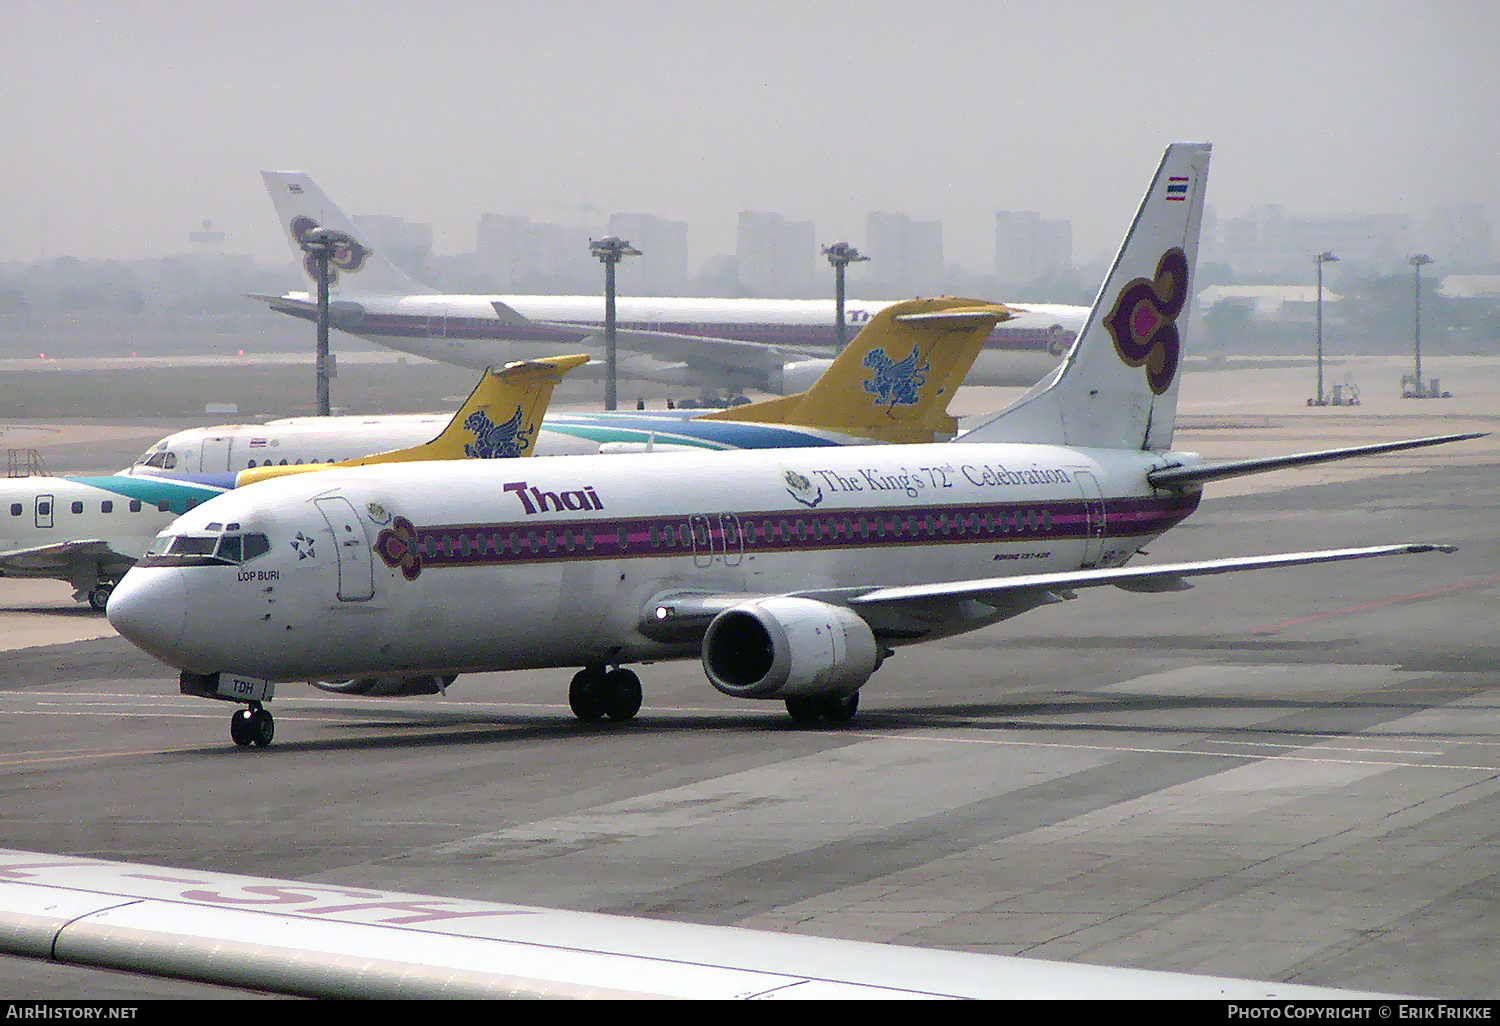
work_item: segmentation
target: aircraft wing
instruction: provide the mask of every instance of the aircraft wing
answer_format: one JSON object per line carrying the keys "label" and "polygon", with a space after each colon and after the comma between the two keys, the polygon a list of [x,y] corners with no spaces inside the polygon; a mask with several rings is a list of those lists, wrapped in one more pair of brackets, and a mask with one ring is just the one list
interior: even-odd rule
{"label": "aircraft wing", "polygon": [[98,539],[72,541],[0,552],[0,576],[25,576],[43,573],[65,573],[71,565],[81,560],[92,559],[108,564],[118,564],[125,568],[133,564],[139,556],[127,556],[113,550],[106,541]]}
{"label": "aircraft wing", "polygon": [[1376,996],[1329,988],[1027,959],[633,918],[97,860],[0,849],[0,950],[16,955],[305,996],[339,998],[476,998],[521,997],[746,999],[1031,998],[1349,999]]}
{"label": "aircraft wing", "polygon": [[[933,606],[973,600],[1001,609],[1013,606],[1024,609],[1072,597],[1074,589],[1111,585],[1134,592],[1164,592],[1190,589],[1189,577],[1396,555],[1455,551],[1455,546],[1426,543],[1406,543],[1367,547],[1287,553],[1139,567],[1121,567],[986,578],[893,587],[824,589],[791,593],[791,596],[847,605],[864,614],[929,609]],[[730,607],[768,595],[711,593],[684,590],[657,595],[647,603],[637,628],[651,639],[678,644],[700,637],[714,617]]]}
{"label": "aircraft wing", "polygon": [[974,599],[981,601],[1000,600],[1019,593],[1066,592],[1078,588],[1111,585],[1130,591],[1153,592],[1183,590],[1191,586],[1186,577],[1314,564],[1382,556],[1455,551],[1454,546],[1423,543],[1401,544],[1232,558],[1143,567],[1125,567],[1072,571],[873,589],[847,597],[851,606],[898,604],[916,601]]}
{"label": "aircraft wing", "polygon": [[[813,354],[766,343],[715,337],[686,335],[637,329],[616,329],[616,344],[618,349],[648,354],[659,359],[764,374],[780,370],[786,362],[814,358]],[[603,350],[606,345],[602,328],[580,329],[579,325],[539,321],[532,322],[578,333],[575,344]]]}

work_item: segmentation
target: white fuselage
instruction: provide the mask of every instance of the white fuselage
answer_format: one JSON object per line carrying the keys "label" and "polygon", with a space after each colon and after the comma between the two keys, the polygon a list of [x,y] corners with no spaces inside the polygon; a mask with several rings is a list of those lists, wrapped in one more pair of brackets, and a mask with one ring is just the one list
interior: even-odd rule
{"label": "white fuselage", "polygon": [[[542,461],[388,465],[273,481],[214,499],[176,522],[167,534],[200,537],[228,531],[265,535],[269,551],[240,563],[149,555],[117,588],[115,600],[150,612],[150,624],[132,623],[130,638],[172,665],[197,672],[231,671],[274,680],[330,679],[373,673],[577,666],[691,656],[697,647],[648,637],[640,628],[653,597],[676,590],[761,595],[948,581],[1122,564],[1142,544],[1192,512],[1198,496],[1153,494],[1144,472],[1166,461],[1160,454],[1033,445],[949,444],[786,450],[780,452],[566,457]],[[872,624],[891,645],[969,629],[1015,613],[956,602],[923,618]]]}
{"label": "white fuselage", "polygon": [[149,545],[153,538],[179,515],[217,494],[219,490],[182,482],[114,476],[89,478],[59,477],[29,477],[0,480],[0,576],[54,578],[69,581],[80,592],[119,578]]}

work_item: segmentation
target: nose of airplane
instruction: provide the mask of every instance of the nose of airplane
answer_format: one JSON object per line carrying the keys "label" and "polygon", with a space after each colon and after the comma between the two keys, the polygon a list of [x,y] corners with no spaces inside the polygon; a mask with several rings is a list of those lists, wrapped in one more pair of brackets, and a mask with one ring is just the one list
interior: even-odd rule
{"label": "nose of airplane", "polygon": [[108,620],[121,635],[152,655],[175,665],[185,628],[187,608],[186,588],[181,571],[175,568],[137,568],[128,572],[111,593],[106,609]]}

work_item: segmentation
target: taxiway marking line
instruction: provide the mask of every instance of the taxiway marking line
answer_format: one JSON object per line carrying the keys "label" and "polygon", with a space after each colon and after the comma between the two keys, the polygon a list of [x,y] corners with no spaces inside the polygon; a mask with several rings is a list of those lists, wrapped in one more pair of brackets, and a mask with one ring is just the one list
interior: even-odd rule
{"label": "taxiway marking line", "polygon": [[1009,740],[984,738],[936,737],[895,733],[849,732],[846,736],[861,736],[874,739],[930,741],[963,744],[985,744],[1005,746],[1062,748],[1108,752],[1174,755],[1198,755],[1229,759],[1254,759],[1258,761],[1290,761],[1403,768],[1458,770],[1500,775],[1500,766],[1475,766],[1429,763],[1407,763],[1394,761],[1316,758],[1308,756],[1276,755],[1257,756],[1240,753],[1232,753],[1186,749],[1165,749],[1127,746],[1112,746],[1054,742]]}
{"label": "taxiway marking line", "polygon": [[1251,634],[1270,633],[1289,627],[1300,625],[1331,617],[1346,615],[1354,612],[1365,611],[1407,601],[1449,594],[1466,589],[1500,582],[1499,576],[1464,583],[1441,589],[1393,597],[1375,602],[1363,604],[1291,620],[1274,625],[1254,629],[1247,632]]}

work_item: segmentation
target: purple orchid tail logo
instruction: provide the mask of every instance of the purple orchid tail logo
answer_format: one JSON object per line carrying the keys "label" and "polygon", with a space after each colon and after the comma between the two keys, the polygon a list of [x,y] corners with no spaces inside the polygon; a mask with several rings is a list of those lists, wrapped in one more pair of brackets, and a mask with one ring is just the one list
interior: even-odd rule
{"label": "purple orchid tail logo", "polygon": [[1124,286],[1104,324],[1114,341],[1116,350],[1122,362],[1131,367],[1145,366],[1148,384],[1154,394],[1163,394],[1172,384],[1180,364],[1181,342],[1176,321],[1186,305],[1188,293],[1188,265],[1183,249],[1173,248],[1164,253],[1158,263],[1154,280],[1136,278]]}
{"label": "purple orchid tail logo", "polygon": [[[355,273],[363,269],[372,251],[351,238],[350,245],[338,247],[329,260],[329,286],[337,283],[340,270]],[[289,225],[292,236],[301,244],[307,234],[321,226],[317,221],[303,214],[293,218]],[[318,261],[310,254],[306,254],[303,263],[307,274],[315,282],[318,278]]]}

